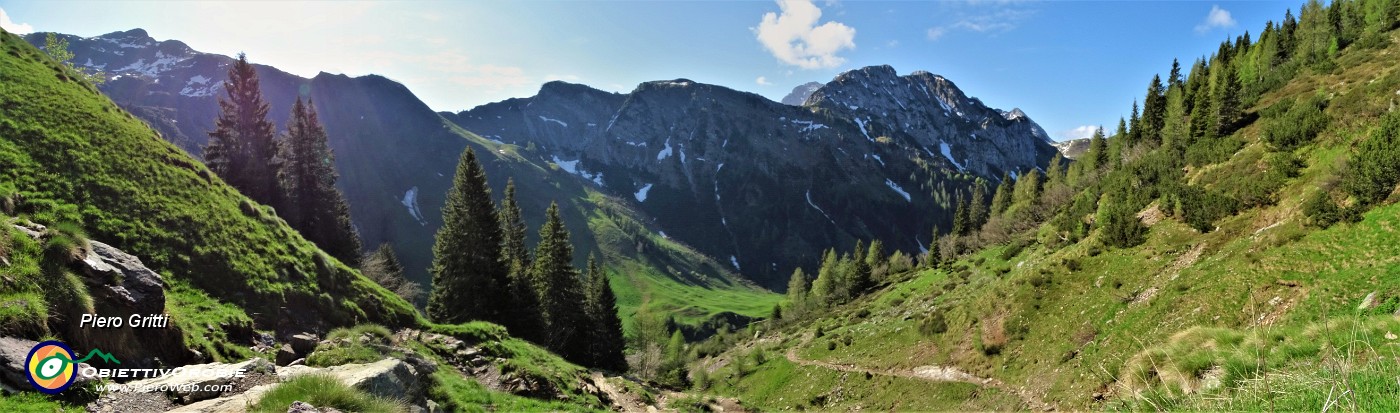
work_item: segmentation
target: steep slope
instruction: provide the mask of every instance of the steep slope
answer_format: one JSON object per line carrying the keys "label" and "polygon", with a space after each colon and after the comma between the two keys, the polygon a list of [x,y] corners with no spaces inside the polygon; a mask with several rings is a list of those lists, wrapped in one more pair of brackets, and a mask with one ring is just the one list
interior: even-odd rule
{"label": "steep slope", "polygon": [[[847,72],[815,92],[804,107],[784,105],[753,94],[684,80],[645,82],[625,96],[555,81],[545,85],[537,96],[479,106],[452,119],[463,127],[492,139],[536,148],[540,157],[566,167],[601,192],[636,200],[636,207],[652,218],[665,234],[713,257],[726,257],[734,270],[770,288],[781,288],[794,267],[811,264],[823,249],[834,246],[848,248],[859,240],[882,239],[892,247],[911,252],[923,249],[932,226],[951,227],[953,193],[965,190],[975,179],[996,180],[1005,172],[1040,168],[1053,153],[1040,128],[1018,111],[1003,114],[965,96],[947,80],[921,72],[900,78],[888,65]],[[941,109],[949,104],[924,91],[937,91],[962,114]],[[830,96],[848,96],[840,106]]]}
{"label": "steep slope", "polygon": [[[816,317],[760,326],[771,332],[697,366],[708,366],[721,392],[743,396],[762,392],[767,409],[797,406],[883,408],[902,401],[879,394],[879,385],[846,380],[841,392],[815,393],[792,377],[832,376],[837,369],[796,370],[787,361],[769,357],[756,368],[714,368],[749,357],[753,348],[843,369],[906,374],[941,372],[942,383],[909,388],[908,393],[943,391],[973,375],[989,390],[1005,388],[1060,409],[1191,410],[1216,411],[1388,410],[1397,408],[1396,319],[1400,275],[1397,189],[1392,181],[1374,208],[1344,189],[1369,140],[1396,140],[1395,96],[1400,90],[1400,69],[1391,57],[1400,50],[1400,34],[1387,22],[1379,28],[1355,29],[1364,40],[1312,61],[1303,53],[1275,61],[1272,33],[1221,48],[1230,55],[1218,69],[1236,70],[1260,57],[1267,64],[1247,85],[1240,119],[1221,136],[1174,137],[1164,128],[1164,141],[1125,146],[1126,135],[1109,139],[1123,166],[1084,171],[1077,190],[1091,206],[1086,214],[1067,197],[1056,204],[1049,184],[1037,204],[1050,210],[1039,215],[1050,221],[952,262],[899,275],[875,293]],[[1288,147],[1275,138],[1301,123],[1291,108],[1319,98],[1325,126]],[[1146,226],[1141,240],[1121,245],[1106,223],[1115,202],[1130,203],[1131,224]],[[1355,218],[1329,226],[1313,203],[1322,199]],[[1061,226],[1090,221],[1095,229],[1079,239]],[[1207,200],[1235,206],[1217,214],[1208,211],[1219,206],[1192,199],[1202,192]],[[1343,9],[1373,10],[1374,2],[1340,2]],[[764,377],[781,385],[762,387],[749,377]],[[1057,214],[1073,214],[1074,220],[1055,222]],[[1323,28],[1322,38],[1342,35]],[[1400,164],[1387,166],[1393,177]],[[851,395],[833,403],[832,395]]]}
{"label": "steep slope", "polygon": [[790,93],[780,100],[780,103],[793,106],[800,106],[815,92],[823,86],[823,84],[818,82],[809,82],[795,87]]}
{"label": "steep slope", "polygon": [[[190,354],[188,359],[232,357],[245,354],[254,328],[284,334],[360,322],[405,325],[418,321],[413,307],[325,254],[295,233],[270,209],[250,202],[176,147],[160,139],[152,130],[18,37],[4,32],[0,38],[5,53],[0,56],[0,196],[19,217],[43,223],[76,223],[90,235],[134,255],[163,275],[172,290],[167,309],[176,315],[174,323],[184,331],[187,343],[205,354]],[[37,275],[28,273],[6,278],[5,294],[24,294],[29,283],[16,281]],[[64,306],[70,303],[48,302],[47,306]]]}
{"label": "steep slope", "polygon": [[[515,180],[522,209],[531,228],[538,227],[550,202],[559,201],[578,250],[576,264],[581,266],[589,253],[599,254],[604,266],[613,268],[624,317],[628,317],[645,302],[654,302],[659,310],[676,312],[683,322],[694,325],[713,316],[734,312],[744,318],[760,316],[770,309],[776,297],[736,277],[731,269],[682,245],[657,236],[649,218],[611,198],[595,194],[592,187],[527,148],[499,143],[464,131],[427,107],[403,85],[381,76],[352,77],[322,73],[308,80],[265,66],[256,64],[273,123],[284,125],[292,102],[299,95],[313,99],[327,131],[341,177],[337,184],[350,203],[352,218],[366,247],[388,242],[394,246],[411,279],[427,284],[433,238],[441,223],[440,209],[461,152],[471,146],[483,157],[490,182],[498,196],[509,178]],[[66,35],[78,66],[105,70],[109,80],[102,92],[193,154],[199,154],[218,112],[217,102],[231,57],[195,52],[176,40],[157,42],[140,29],[88,38]],[[41,45],[47,33],[28,34],[29,42]]]}

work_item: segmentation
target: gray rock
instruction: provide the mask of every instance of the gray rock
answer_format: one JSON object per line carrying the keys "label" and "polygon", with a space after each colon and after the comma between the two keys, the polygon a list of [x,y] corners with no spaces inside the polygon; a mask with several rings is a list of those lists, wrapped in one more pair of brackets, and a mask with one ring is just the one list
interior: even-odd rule
{"label": "gray rock", "polygon": [[91,249],[81,263],[84,279],[90,286],[90,292],[95,300],[103,303],[127,314],[158,314],[163,312],[165,307],[164,282],[161,276],[143,265],[140,259],[104,243],[90,240]]}
{"label": "gray rock", "polygon": [[206,372],[237,370],[242,370],[246,372],[273,371],[274,367],[267,360],[260,358],[256,358],[234,364],[216,363],[184,366],[181,374],[168,375],[156,378],[141,380],[130,383],[138,388],[151,389],[176,389],[167,393],[175,401],[181,404],[189,404],[200,401],[212,399],[222,395],[221,391],[205,391],[211,386],[229,384],[235,379],[231,377],[217,377]]}
{"label": "gray rock", "polygon": [[291,364],[291,363],[299,358],[297,354],[292,348],[291,344],[284,344],[278,348],[276,356],[276,364],[279,366],[286,366]]}
{"label": "gray rock", "polygon": [[319,340],[315,335],[308,333],[302,333],[291,336],[289,340],[289,343],[294,352],[299,356],[304,356],[314,351],[319,344]]}
{"label": "gray rock", "polygon": [[[8,337],[0,337],[0,383],[9,389],[18,390],[32,390],[33,388],[28,379],[27,369],[24,364],[29,353],[38,342],[30,340]],[[88,382],[92,379],[79,375],[73,385],[78,385]],[[75,368],[79,370],[90,366],[86,363],[81,363]]]}

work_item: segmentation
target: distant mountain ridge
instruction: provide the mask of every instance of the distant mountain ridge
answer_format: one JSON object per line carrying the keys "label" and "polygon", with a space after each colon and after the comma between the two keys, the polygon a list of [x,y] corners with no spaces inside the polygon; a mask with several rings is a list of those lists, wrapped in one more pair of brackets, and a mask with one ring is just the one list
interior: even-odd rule
{"label": "distant mountain ridge", "polygon": [[[1004,174],[1043,167],[1054,152],[1042,129],[1016,108],[1004,113],[967,96],[947,79],[921,71],[900,77],[889,65],[851,70],[811,90],[802,106],[785,105],[754,94],[682,79],[644,83],[624,95],[564,82],[546,82],[535,96],[505,100],[454,114],[433,112],[402,85],[379,76],[350,77],[323,73],[306,80],[268,66],[258,66],[273,122],[283,125],[291,102],[299,94],[315,99],[325,121],[354,221],[367,245],[392,242],[421,281],[431,257],[427,251],[440,220],[438,213],[460,150],[470,145],[497,158],[486,166],[497,189],[511,176],[524,188],[526,216],[533,217],[559,195],[550,191],[556,175],[535,168],[554,168],[577,179],[578,191],[605,193],[631,205],[654,234],[692,247],[726,266],[715,271],[739,273],[770,288],[781,289],[793,267],[814,264],[822,250],[831,247],[848,248],[858,240],[882,239],[889,247],[916,253],[926,247],[932,227],[950,228],[954,197],[980,178],[993,184]],[[106,70],[111,80],[101,90],[190,153],[198,154],[214,118],[228,57],[194,52],[178,41],[157,42],[139,29],[89,38],[67,36],[79,65]],[[588,207],[567,214],[573,228],[585,227]],[[44,34],[30,34],[26,40],[41,45]]]}
{"label": "distant mountain ridge", "polygon": [[890,66],[876,66],[846,72],[812,92],[803,106],[784,105],[754,94],[682,79],[646,82],[624,96],[562,81],[545,84],[536,96],[487,104],[448,117],[466,129],[499,142],[537,146],[552,160],[604,192],[631,199],[669,235],[725,262],[764,285],[780,289],[794,267],[813,264],[822,250],[835,245],[847,249],[858,240],[882,239],[892,247],[913,252],[923,249],[933,225],[950,228],[954,194],[980,179],[995,183],[1003,174],[1043,167],[1055,151],[1043,130],[1018,109],[1007,112],[990,109],[943,78],[920,71],[900,78]]}

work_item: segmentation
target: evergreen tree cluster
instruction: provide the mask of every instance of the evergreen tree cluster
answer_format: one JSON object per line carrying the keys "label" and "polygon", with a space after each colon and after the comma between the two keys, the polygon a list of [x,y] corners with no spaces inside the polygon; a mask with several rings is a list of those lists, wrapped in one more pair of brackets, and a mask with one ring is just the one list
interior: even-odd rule
{"label": "evergreen tree cluster", "polygon": [[897,251],[891,255],[885,256],[883,242],[874,239],[867,247],[863,241],[858,241],[851,252],[839,254],[832,248],[824,252],[823,259],[815,279],[810,279],[800,267],[794,270],[788,284],[786,309],[774,309],[776,318],[797,319],[812,313],[846,303],[870,291],[880,283],[887,282],[886,275],[895,272],[905,271],[912,266],[909,257]]}
{"label": "evergreen tree cluster", "polygon": [[269,104],[263,99],[256,68],[241,54],[228,71],[229,78],[224,82],[225,96],[219,98],[220,113],[203,153],[207,166],[226,182],[256,202],[273,206],[293,228],[325,251],[343,262],[354,264],[359,262],[362,246],[351,221],[348,203],[335,185],[338,178],[326,131],[320,122],[313,103],[298,97],[293,106],[286,132],[279,138],[274,125],[267,117]]}
{"label": "evergreen tree cluster", "polygon": [[463,154],[443,208],[444,225],[437,234],[432,267],[432,288],[427,309],[428,315],[437,322],[452,323],[480,320],[502,324],[514,335],[540,344],[571,361],[593,367],[622,371],[628,368],[622,352],[625,345],[615,297],[606,274],[593,257],[589,257],[586,275],[573,267],[574,251],[557,204],[551,204],[539,232],[539,241],[532,253],[527,249],[525,240],[526,228],[515,195],[514,182],[509,182],[499,208],[495,205],[482,163],[470,147]]}

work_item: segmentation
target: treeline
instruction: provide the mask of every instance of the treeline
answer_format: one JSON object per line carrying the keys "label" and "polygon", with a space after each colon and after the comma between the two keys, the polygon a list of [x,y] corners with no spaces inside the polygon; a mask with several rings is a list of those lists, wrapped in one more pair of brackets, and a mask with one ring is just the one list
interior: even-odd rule
{"label": "treeline", "polygon": [[279,135],[268,117],[269,104],[263,99],[255,69],[241,53],[228,70],[228,79],[224,82],[225,96],[219,98],[220,112],[204,152],[205,162],[220,178],[256,202],[272,206],[289,225],[329,254],[346,263],[354,265],[360,261],[361,243],[351,222],[348,204],[335,185],[338,176],[326,132],[320,122],[313,103],[297,97],[285,132]]}
{"label": "treeline", "polygon": [[627,370],[621,321],[618,316],[616,301],[606,274],[591,255],[583,277],[573,265],[573,250],[557,204],[551,204],[546,213],[545,223],[539,228],[539,241],[532,252],[526,244],[526,226],[516,199],[514,181],[508,182],[500,207],[494,203],[482,164],[470,147],[463,154],[443,208],[443,227],[437,232],[432,267],[432,286],[427,309],[428,316],[440,323],[459,323],[478,320],[502,324],[513,335],[539,344],[573,362],[592,367],[621,371]]}

